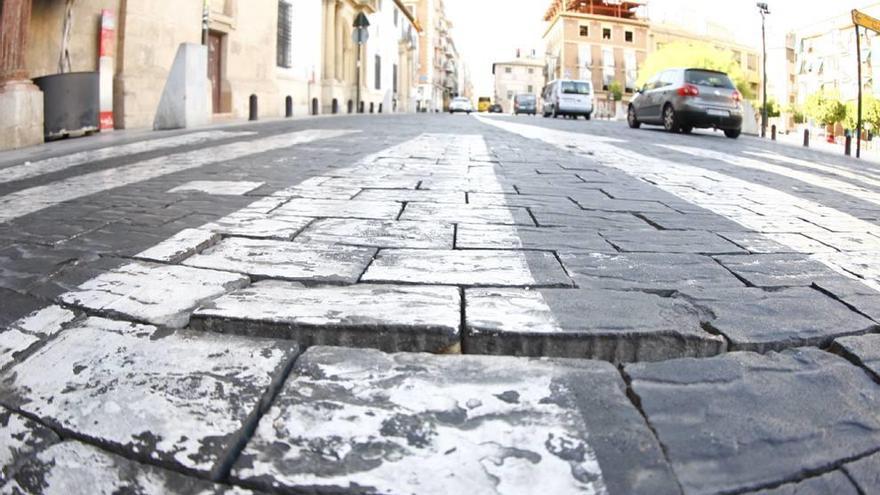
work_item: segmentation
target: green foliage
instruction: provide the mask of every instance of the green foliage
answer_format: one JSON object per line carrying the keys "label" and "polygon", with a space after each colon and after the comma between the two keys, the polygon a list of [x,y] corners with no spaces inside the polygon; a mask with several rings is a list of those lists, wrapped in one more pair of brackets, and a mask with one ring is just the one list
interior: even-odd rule
{"label": "green foliage", "polygon": [[791,104],[786,107],[785,112],[791,115],[794,123],[798,124],[802,124],[806,122],[806,119],[802,108],[795,104]]}
{"label": "green foliage", "polygon": [[842,121],[846,115],[846,109],[844,104],[840,101],[839,92],[835,90],[831,91],[820,90],[820,91],[809,96],[805,103],[804,111],[805,115],[822,124],[828,125],[832,125]]}
{"label": "green foliage", "polygon": [[614,101],[621,101],[623,97],[623,89],[621,85],[618,81],[614,81],[609,85],[608,90],[612,96]]}
{"label": "green foliage", "polygon": [[720,50],[706,43],[698,42],[674,42],[649,55],[640,69],[637,86],[642,87],[647,80],[662,71],[671,68],[701,68],[726,72],[738,89],[744,99],[750,99],[754,97],[740,65],[735,60],[732,52],[725,50]]}
{"label": "green foliage", "polygon": [[[777,101],[772,98],[768,98],[767,103],[767,114],[769,118],[779,117],[781,114],[781,109]],[[758,107],[759,113],[763,113],[763,105]]]}
{"label": "green foliage", "polygon": [[[876,134],[880,129],[880,100],[876,99],[873,95],[865,94],[862,101],[863,105],[862,113],[863,123],[863,130]],[[855,131],[857,127],[857,100],[846,103],[846,112],[844,120],[843,118],[844,127]]]}

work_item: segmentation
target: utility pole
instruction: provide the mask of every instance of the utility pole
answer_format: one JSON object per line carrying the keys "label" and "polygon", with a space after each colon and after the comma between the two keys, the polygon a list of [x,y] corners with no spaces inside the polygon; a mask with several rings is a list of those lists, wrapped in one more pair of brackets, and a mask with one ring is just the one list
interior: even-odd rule
{"label": "utility pole", "polygon": [[756,4],[761,15],[762,21],[762,34],[763,56],[763,83],[762,112],[761,135],[762,138],[766,138],[766,133],[768,121],[767,94],[767,54],[766,41],[765,20],[765,16],[770,14],[768,3],[760,2]]}

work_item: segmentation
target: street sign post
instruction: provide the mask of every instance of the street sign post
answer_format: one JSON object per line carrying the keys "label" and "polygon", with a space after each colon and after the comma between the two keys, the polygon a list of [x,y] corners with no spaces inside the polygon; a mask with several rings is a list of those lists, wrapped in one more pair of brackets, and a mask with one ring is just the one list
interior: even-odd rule
{"label": "street sign post", "polygon": [[356,72],[356,107],[355,112],[360,114],[361,106],[361,73],[362,69],[361,58],[362,47],[367,41],[369,37],[368,27],[371,26],[366,15],[361,11],[356,17],[353,24],[354,30],[352,38],[356,46],[357,55]]}
{"label": "street sign post", "polygon": [[857,58],[858,97],[857,108],[857,140],[856,157],[860,159],[860,153],[862,134],[862,94],[863,90],[862,75],[862,66],[860,32],[859,27],[879,33],[880,33],[880,20],[863,13],[853,8],[852,13],[852,19],[855,26]]}

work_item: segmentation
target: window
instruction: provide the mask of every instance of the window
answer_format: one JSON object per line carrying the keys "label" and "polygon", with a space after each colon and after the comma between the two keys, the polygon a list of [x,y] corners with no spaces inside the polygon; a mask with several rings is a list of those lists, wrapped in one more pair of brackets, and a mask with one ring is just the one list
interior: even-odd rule
{"label": "window", "polygon": [[277,62],[277,67],[288,68],[292,68],[292,5],[285,0],[279,0],[278,5],[278,20],[276,46]]}
{"label": "window", "polygon": [[529,74],[534,74],[534,68],[529,68],[528,71]]}
{"label": "window", "polygon": [[612,32],[611,28],[603,28],[602,32],[602,36],[604,40],[611,40],[612,36]]}
{"label": "window", "polygon": [[633,43],[634,41],[634,33],[631,31],[626,30],[628,31],[625,31],[625,42],[629,43]]}
{"label": "window", "polygon": [[581,25],[580,27],[579,25],[579,32],[581,37],[589,37],[589,26],[585,25]]}
{"label": "window", "polygon": [[398,90],[398,65],[394,63],[393,68],[393,93],[397,94]]}
{"label": "window", "polygon": [[507,99],[509,100],[513,98],[513,91],[507,91]]}
{"label": "window", "polygon": [[375,55],[375,89],[381,89],[381,55]]}
{"label": "window", "polygon": [[603,76],[603,90],[607,90],[611,84],[615,77],[615,64],[614,49],[610,47],[602,47],[603,64],[602,68]]}
{"label": "window", "polygon": [[507,74],[511,74],[512,72],[512,68],[510,67],[506,67],[505,69],[505,73]]}
{"label": "window", "polygon": [[534,87],[532,85],[528,85],[527,88],[527,92],[529,93],[533,93],[534,91]]}
{"label": "window", "polygon": [[753,54],[748,54],[747,59],[747,66],[748,70],[756,70],[757,68],[757,56]]}

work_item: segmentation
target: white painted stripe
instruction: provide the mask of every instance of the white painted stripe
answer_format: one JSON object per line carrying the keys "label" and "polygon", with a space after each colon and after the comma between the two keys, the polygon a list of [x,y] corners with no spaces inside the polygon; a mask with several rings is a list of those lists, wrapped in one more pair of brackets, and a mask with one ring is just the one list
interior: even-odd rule
{"label": "white painted stripe", "polygon": [[874,192],[863,187],[855,185],[832,178],[818,175],[782,166],[747,158],[710,150],[685,146],[669,145],[658,145],[662,147],[694,156],[722,161],[739,167],[763,171],[797,180],[807,184],[835,191],[865,201],[880,205],[880,194]]}
{"label": "white painted stripe", "polygon": [[744,151],[745,154],[792,164],[807,168],[825,172],[861,182],[868,185],[880,187],[880,180],[876,179],[877,176],[866,171],[862,174],[856,173],[844,167],[815,163],[800,159],[783,155],[777,153]]}
{"label": "white painted stripe", "polygon": [[64,170],[93,162],[136,154],[197,144],[218,140],[254,135],[255,132],[204,131],[174,137],[155,139],[79,152],[67,155],[55,157],[0,169],[0,183],[6,183],[26,179]]}
{"label": "white painted stripe", "polygon": [[317,140],[337,137],[356,132],[345,130],[308,130],[250,141],[235,142],[211,148],[164,156],[115,168],[87,174],[15,192],[0,198],[0,223],[7,221],[68,201],[115,188],[199,167],[293,146]]}
{"label": "white painted stripe", "polygon": [[[880,239],[870,233],[879,230],[877,226],[841,211],[765,186],[702,168],[649,156],[621,147],[610,145],[606,139],[580,133],[565,133],[540,127],[479,118],[482,122],[525,137],[544,141],[565,148],[588,153],[602,165],[617,169],[758,232],[792,232],[792,225],[800,223],[813,239],[832,245],[839,235],[829,231],[826,235],[803,217],[822,219],[830,225],[846,225],[851,239],[859,244],[863,250],[826,253],[805,252],[803,243],[790,241],[790,236],[773,236],[774,240],[798,252],[802,252],[845,276],[859,281],[880,292]],[[729,204],[749,203],[749,209],[760,208],[762,215],[743,209],[730,209]],[[792,217],[797,213],[801,218]]]}

